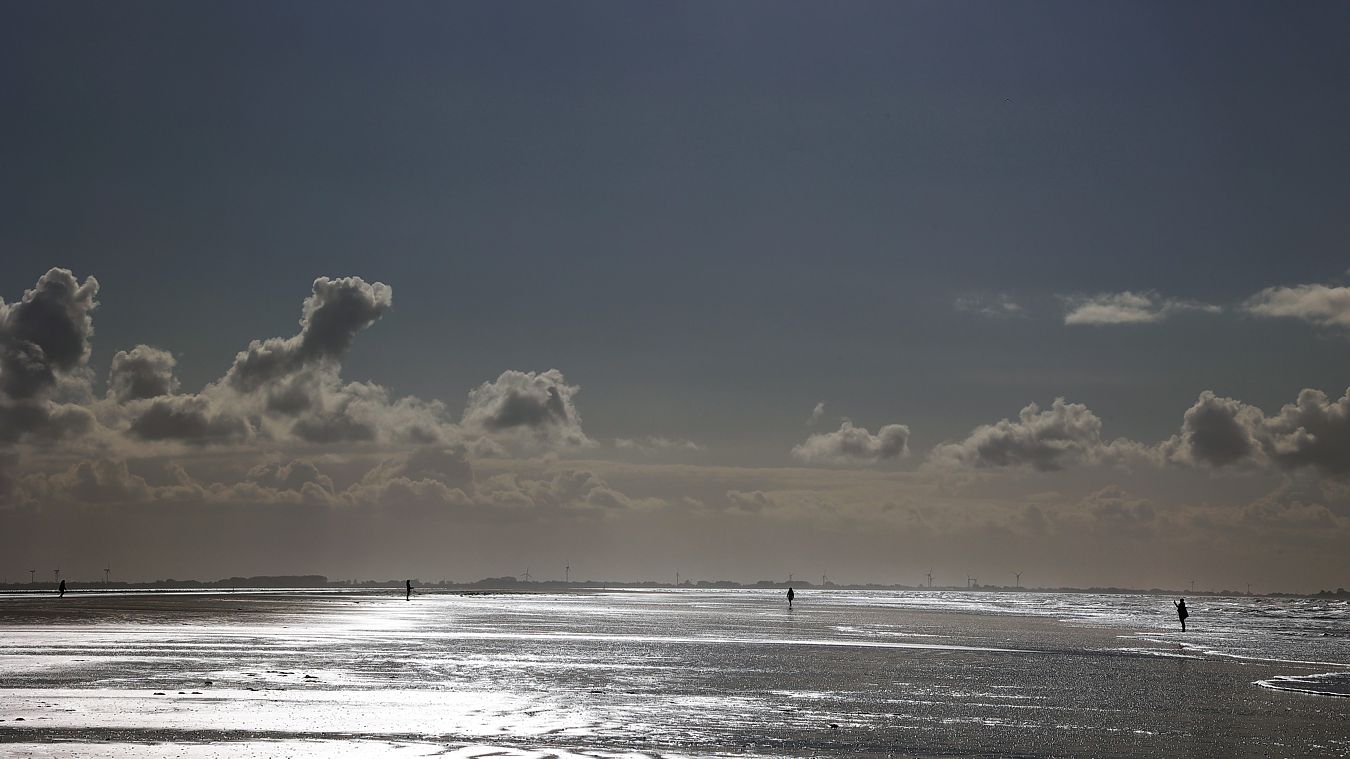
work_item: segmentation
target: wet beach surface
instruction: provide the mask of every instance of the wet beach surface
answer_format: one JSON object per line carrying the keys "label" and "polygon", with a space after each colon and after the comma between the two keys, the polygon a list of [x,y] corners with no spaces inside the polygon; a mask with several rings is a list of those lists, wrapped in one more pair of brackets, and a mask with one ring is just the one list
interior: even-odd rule
{"label": "wet beach surface", "polygon": [[[493,595],[419,594],[406,603],[400,592],[123,593],[0,596],[0,754],[18,756],[713,756],[1350,756],[1350,698],[1261,687],[1257,683],[1332,683],[1311,688],[1333,694],[1347,671],[1345,624],[1339,617],[1248,631],[1233,626],[1252,615],[1249,609],[1205,630],[1224,608],[1213,601],[1196,604],[1187,638],[1163,614],[1139,616],[1167,599],[1026,597],[1045,608],[1013,607],[991,594],[807,591],[789,612],[780,591],[666,591]],[[1066,612],[1096,603],[1107,611],[1078,620]]]}

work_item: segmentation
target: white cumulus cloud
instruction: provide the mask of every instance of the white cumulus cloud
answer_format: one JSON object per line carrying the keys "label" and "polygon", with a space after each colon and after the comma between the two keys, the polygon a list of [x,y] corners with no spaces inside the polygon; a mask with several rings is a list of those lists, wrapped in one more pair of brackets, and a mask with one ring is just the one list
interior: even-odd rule
{"label": "white cumulus cloud", "polygon": [[892,424],[881,427],[874,435],[864,428],[854,426],[849,420],[844,420],[837,431],[813,434],[792,449],[790,454],[797,460],[807,464],[846,465],[875,464],[900,458],[908,453],[909,428],[901,424]]}
{"label": "white cumulus cloud", "polygon": [[1099,326],[1155,323],[1161,321],[1178,312],[1195,311],[1214,313],[1221,311],[1219,306],[1197,302],[1164,297],[1152,292],[1123,291],[1115,293],[1103,293],[1085,296],[1067,296],[1062,299],[1066,305],[1064,324],[1071,326]]}
{"label": "white cumulus cloud", "polygon": [[1306,284],[1289,287],[1273,287],[1265,289],[1248,299],[1243,306],[1246,311],[1256,316],[1278,318],[1295,318],[1323,327],[1350,328],[1350,287],[1340,287],[1317,284]]}

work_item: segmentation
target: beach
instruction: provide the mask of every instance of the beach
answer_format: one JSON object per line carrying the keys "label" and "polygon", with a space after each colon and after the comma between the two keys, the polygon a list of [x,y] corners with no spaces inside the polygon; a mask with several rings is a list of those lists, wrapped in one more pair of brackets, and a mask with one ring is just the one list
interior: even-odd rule
{"label": "beach", "polygon": [[[1219,626],[1217,602],[1195,602],[1188,638],[1168,618],[1166,597],[1032,597],[1003,601],[995,594],[803,591],[790,611],[779,590],[618,590],[579,593],[475,595],[429,593],[290,591],[211,593],[12,594],[0,597],[0,750],[5,756],[791,756],[1350,756],[1350,699],[1335,696],[1347,671],[1347,622],[1335,614],[1312,626],[1294,620],[1277,629],[1233,627],[1251,614],[1229,614]],[[1108,610],[1074,618],[1071,608]]]}

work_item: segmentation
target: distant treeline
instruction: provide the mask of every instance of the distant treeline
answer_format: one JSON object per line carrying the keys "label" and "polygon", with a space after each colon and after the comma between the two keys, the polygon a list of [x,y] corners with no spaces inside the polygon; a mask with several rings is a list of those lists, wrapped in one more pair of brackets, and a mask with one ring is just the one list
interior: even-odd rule
{"label": "distant treeline", "polygon": [[[838,584],[828,581],[822,585],[806,581],[761,580],[751,583],[723,580],[682,581],[678,585],[667,582],[586,580],[582,581],[536,580],[524,581],[513,576],[486,578],[471,582],[411,580],[417,589],[484,589],[549,590],[623,588],[785,589],[790,586],[799,590],[820,589],[918,591],[1043,592],[1101,594],[1138,594],[1188,596],[1264,596],[1350,599],[1350,592],[1344,588],[1320,591],[1314,594],[1282,593],[1252,594],[1225,589],[1217,591],[1104,587],[1079,588],[1069,587],[1050,588],[983,585],[961,586],[934,586],[890,584]],[[165,579],[150,581],[67,580],[67,590],[160,590],[282,588],[307,589],[353,589],[404,588],[405,579],[369,580],[339,580],[320,575],[266,575],[245,577],[233,577],[211,581]],[[0,590],[55,590],[58,583],[51,581],[0,583]]]}

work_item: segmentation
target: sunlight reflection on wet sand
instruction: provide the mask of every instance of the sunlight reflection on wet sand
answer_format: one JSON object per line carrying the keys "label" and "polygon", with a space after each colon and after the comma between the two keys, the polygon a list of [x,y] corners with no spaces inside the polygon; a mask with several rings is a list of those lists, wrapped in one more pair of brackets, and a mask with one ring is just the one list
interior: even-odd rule
{"label": "sunlight reflection on wet sand", "polygon": [[[1016,753],[1029,756],[1086,753],[1166,757],[1177,739],[1187,740],[1192,755],[1217,757],[1275,748],[1274,732],[1255,729],[1271,716],[1253,677],[1310,674],[1298,669],[1249,670],[1122,629],[1091,629],[964,608],[946,613],[822,592],[789,613],[775,593],[631,592],[525,596],[420,595],[411,601],[371,594],[144,597],[0,600],[0,754],[42,756],[166,755],[181,756],[560,756],[717,756]],[[1220,735],[1167,705],[1169,699],[1248,715],[1247,734]],[[1324,740],[1350,732],[1322,712]],[[1280,711],[1276,716],[1300,724],[1314,712]]]}

